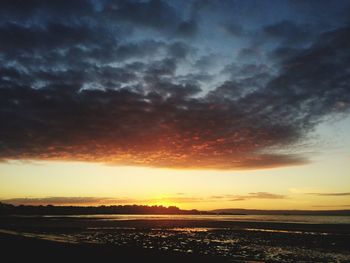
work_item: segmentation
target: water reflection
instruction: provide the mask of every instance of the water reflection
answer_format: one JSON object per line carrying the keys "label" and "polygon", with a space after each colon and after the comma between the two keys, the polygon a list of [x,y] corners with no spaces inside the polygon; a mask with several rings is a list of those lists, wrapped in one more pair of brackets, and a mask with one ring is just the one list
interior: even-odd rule
{"label": "water reflection", "polygon": [[127,215],[119,214],[121,215],[107,214],[100,214],[98,215],[45,215],[42,217],[51,218],[59,217],[66,218],[83,218],[98,219],[108,221],[140,220],[160,220],[164,219],[175,220],[193,220],[226,221],[254,222],[269,222],[292,223],[320,224],[350,224],[350,216],[327,216],[305,215]]}
{"label": "water reflection", "polygon": [[[231,229],[197,228],[183,227],[185,228],[172,228],[162,229],[158,228],[144,229],[143,230],[127,227],[116,227],[114,228],[90,228],[84,231],[73,233],[62,233],[53,235],[52,233],[43,233],[31,234],[41,238],[45,237],[52,240],[66,240],[70,242],[80,242],[110,244],[118,246],[138,247],[171,251],[176,251],[188,253],[197,253],[205,255],[218,255],[231,258],[235,260],[249,260],[279,262],[294,262],[298,261],[317,262],[350,262],[350,253],[338,252],[330,250],[325,251],[324,246],[331,246],[332,237],[328,240],[329,236],[319,235],[316,233],[310,234],[281,231],[254,231],[257,229],[235,230]],[[340,244],[333,244],[335,248]]]}
{"label": "water reflection", "polygon": [[[171,251],[207,255],[222,256],[237,261],[290,262],[350,262],[350,252],[349,248],[350,236],[350,226],[342,224],[315,224],[319,217],[312,217],[312,221],[306,217],[301,218],[289,217],[288,221],[301,220],[310,222],[306,224],[297,224],[293,223],[285,224],[275,222],[283,221],[285,217],[269,218],[265,216],[259,217],[259,221],[242,220],[239,223],[235,216],[201,216],[196,220],[198,216],[140,215],[103,215],[85,216],[69,216],[17,217],[3,218],[4,224],[12,232],[30,237],[34,237],[61,242],[110,244],[116,246],[135,247],[156,250]],[[261,223],[263,219],[268,220],[275,220],[271,223]],[[332,221],[331,217],[321,219],[325,221]],[[344,217],[343,222],[349,219]]]}

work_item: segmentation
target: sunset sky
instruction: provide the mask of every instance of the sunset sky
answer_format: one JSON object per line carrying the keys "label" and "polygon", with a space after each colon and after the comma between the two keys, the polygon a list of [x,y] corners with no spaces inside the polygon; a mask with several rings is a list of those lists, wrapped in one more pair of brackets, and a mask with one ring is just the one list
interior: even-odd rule
{"label": "sunset sky", "polygon": [[288,0],[219,0],[138,1],[128,0],[79,0],[73,1],[51,0],[1,0],[0,8],[0,201],[15,204],[94,205],[122,204],[175,205],[185,209],[249,208],[260,209],[350,209],[350,34],[350,1]]}

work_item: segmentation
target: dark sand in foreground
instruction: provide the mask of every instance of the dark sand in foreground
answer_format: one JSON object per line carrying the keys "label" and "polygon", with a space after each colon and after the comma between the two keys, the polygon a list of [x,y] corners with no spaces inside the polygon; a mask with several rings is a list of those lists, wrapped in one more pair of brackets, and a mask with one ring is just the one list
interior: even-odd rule
{"label": "dark sand in foreground", "polygon": [[350,262],[350,224],[313,224],[266,222],[215,221],[211,220],[115,220],[90,218],[37,217],[5,216],[0,218],[0,236],[1,258],[7,260],[1,262],[156,262],[218,262]]}
{"label": "dark sand in foreground", "polygon": [[45,240],[0,233],[1,262],[48,262],[110,262],[152,262],[156,263],[161,262],[178,262],[182,263],[193,262],[219,262],[229,262],[228,260],[220,257],[206,256],[172,252],[168,252],[126,247],[118,247],[106,244],[77,244],[58,242]]}

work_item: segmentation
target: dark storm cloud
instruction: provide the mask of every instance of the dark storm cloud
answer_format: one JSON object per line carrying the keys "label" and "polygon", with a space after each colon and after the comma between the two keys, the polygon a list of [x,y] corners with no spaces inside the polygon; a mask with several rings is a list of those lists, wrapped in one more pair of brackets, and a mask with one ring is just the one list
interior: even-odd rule
{"label": "dark storm cloud", "polygon": [[8,1],[1,2],[3,13],[10,19],[0,22],[0,159],[50,159],[104,162],[114,164],[185,168],[241,169],[266,168],[308,163],[308,157],[288,149],[301,141],[324,119],[332,114],[348,112],[350,103],[349,87],[350,41],[350,29],[345,26],[315,34],[308,45],[290,45],[308,37],[298,23],[289,21],[269,23],[258,28],[263,33],[256,37],[271,43],[271,38],[278,38],[278,44],[263,51],[264,46],[237,48],[238,59],[233,61],[219,50],[207,49],[203,43],[214,41],[203,31],[222,27],[222,19],[204,22],[202,12],[212,4],[218,18],[225,13],[222,8],[209,1],[192,3],[187,15],[180,12],[182,7],[168,1],[80,1],[70,4],[66,1],[48,1],[30,0],[28,10],[23,2],[12,4]]}
{"label": "dark storm cloud", "polygon": [[347,16],[346,12],[350,6],[349,1],[345,0],[334,1],[322,0],[311,0],[307,1],[299,0],[289,0],[290,7],[295,8],[296,12],[300,15],[304,16],[310,20],[314,21],[323,25],[325,25],[328,23],[338,24],[339,23],[349,21],[348,14]]}
{"label": "dark storm cloud", "polygon": [[276,62],[279,63],[282,61],[286,61],[291,58],[298,54],[299,50],[300,49],[292,47],[286,46],[281,46],[269,52],[268,55],[271,60]]}
{"label": "dark storm cloud", "polygon": [[[285,120],[295,120],[294,123],[297,124],[297,118],[303,121],[300,124],[304,127],[311,126],[327,114],[339,112],[348,111],[350,100],[350,87],[349,83],[350,77],[348,66],[350,62],[350,28],[346,27],[323,33],[315,42],[311,47],[300,51],[297,55],[283,62],[283,69],[278,76],[269,83],[263,92],[268,92],[270,97],[269,101],[275,105],[275,113],[278,113],[277,100],[285,104],[279,109],[285,112]],[[261,94],[262,98],[265,95]]]}
{"label": "dark storm cloud", "polygon": [[128,89],[114,90],[79,90],[73,86],[53,86],[35,90],[28,87],[1,88],[1,120],[4,124],[0,134],[2,158],[70,159],[121,163],[126,164],[167,167],[224,168],[272,167],[282,165],[297,164],[304,161],[301,157],[254,153],[257,151],[285,139],[277,128],[273,131],[256,122],[257,128],[229,102],[221,102],[211,99],[192,99],[188,97],[189,87],[158,83],[157,89],[145,95]]}
{"label": "dark storm cloud", "polygon": [[194,53],[196,52],[195,48],[192,47],[182,42],[179,42],[177,41],[167,46],[168,56],[173,58],[176,59],[185,59],[189,54]]}
{"label": "dark storm cloud", "polygon": [[219,58],[217,55],[213,54],[206,54],[208,55],[201,56],[195,63],[195,68],[201,71],[206,71],[210,70],[210,69],[215,67],[219,62]]}
{"label": "dark storm cloud", "polygon": [[131,23],[143,27],[148,27],[161,30],[172,29],[180,21],[173,7],[169,5],[166,1],[156,0],[151,0],[149,1],[108,1],[108,3],[103,10],[104,14],[111,16],[111,18],[117,21],[123,21]]}
{"label": "dark storm cloud", "polygon": [[0,3],[0,14],[5,18],[26,19],[41,16],[45,16],[45,12],[48,17],[53,15],[60,17],[63,15],[66,17],[87,14],[94,12],[93,1],[85,0],[66,1],[58,0],[52,0],[48,1],[44,0],[28,0],[24,1],[20,0],[2,0]]}
{"label": "dark storm cloud", "polygon": [[275,24],[266,26],[263,30],[264,34],[268,37],[273,39],[274,40],[278,40],[282,41],[283,45],[291,45],[300,44],[306,41],[311,39],[313,35],[313,31],[311,30],[310,26],[303,24],[304,25],[299,25],[294,22],[286,20],[285,20]]}
{"label": "dark storm cloud", "polygon": [[244,30],[242,26],[238,24],[228,23],[230,24],[224,25],[224,27],[225,31],[230,35],[231,35],[235,37],[239,37],[245,34]]}
{"label": "dark storm cloud", "polygon": [[177,32],[179,36],[187,38],[194,37],[197,33],[198,29],[198,25],[197,25],[196,21],[192,20],[188,20],[190,21],[184,21],[180,23],[177,29]]}
{"label": "dark storm cloud", "polygon": [[260,49],[256,47],[247,47],[249,48],[244,48],[240,50],[237,56],[237,60],[242,62],[257,63],[261,58],[262,54]]}
{"label": "dark storm cloud", "polygon": [[90,45],[96,45],[94,44],[100,40],[101,36],[105,37],[106,35],[99,31],[102,29],[96,30],[85,26],[73,25],[69,26],[62,24],[54,24],[50,23],[43,28],[38,26],[33,26],[19,25],[15,23],[1,25],[0,30],[1,39],[0,48],[3,51],[11,52],[12,51],[20,51],[24,52],[29,51],[44,51],[48,49],[63,47],[65,48],[79,44]]}

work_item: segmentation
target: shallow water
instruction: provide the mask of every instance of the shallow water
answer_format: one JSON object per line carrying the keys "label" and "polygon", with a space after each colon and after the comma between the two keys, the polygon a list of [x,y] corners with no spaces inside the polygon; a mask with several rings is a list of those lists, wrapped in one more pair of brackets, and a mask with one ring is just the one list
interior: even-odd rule
{"label": "shallow water", "polygon": [[162,219],[179,220],[199,220],[222,221],[232,221],[255,222],[271,222],[290,223],[325,224],[350,224],[350,216],[325,216],[303,215],[119,215],[101,214],[99,215],[59,215],[61,216],[53,215],[48,215],[43,217],[56,217],[79,218],[90,218],[108,220],[156,220]]}
{"label": "shallow water", "polygon": [[148,249],[154,249],[166,251],[175,251],[187,253],[195,253],[203,255],[210,255],[221,256],[237,261],[241,261],[280,262],[284,263],[295,262],[350,262],[350,252],[345,249],[349,238],[344,239],[344,236],[336,235],[325,236],[319,233],[309,234],[278,232],[264,232],[252,230],[215,229],[211,228],[194,228],[142,229],[144,230],[129,228],[117,227],[108,229],[100,228],[90,228],[80,232],[54,233],[17,233],[25,236],[34,237],[62,242],[79,243],[91,243],[110,244],[118,246],[136,247]]}

